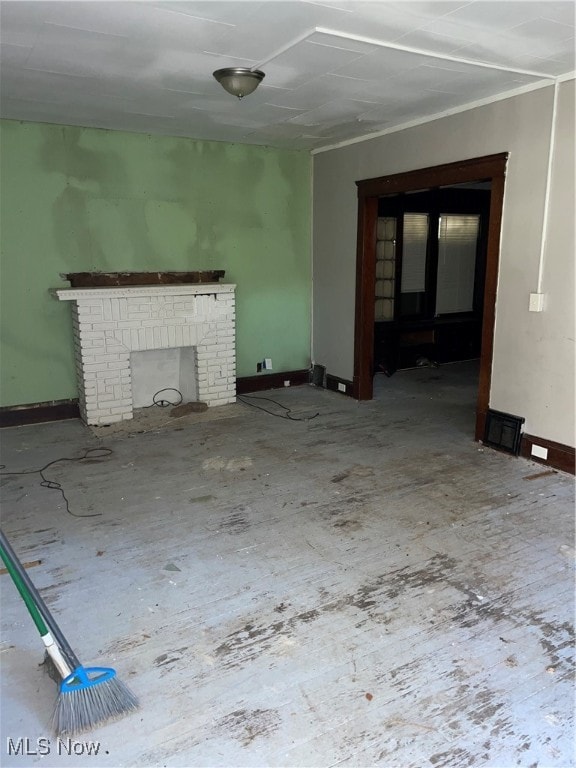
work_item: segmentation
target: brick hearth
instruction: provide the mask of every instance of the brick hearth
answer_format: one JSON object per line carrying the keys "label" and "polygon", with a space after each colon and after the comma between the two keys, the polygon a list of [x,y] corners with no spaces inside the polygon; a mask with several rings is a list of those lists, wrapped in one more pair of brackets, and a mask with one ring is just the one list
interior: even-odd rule
{"label": "brick hearth", "polygon": [[235,286],[228,284],[135,286],[103,288],[68,288],[53,291],[59,300],[74,302],[72,315],[81,416],[86,423],[92,425],[108,424],[133,417],[132,377],[130,359],[130,352],[185,347],[195,348],[195,388],[197,399],[213,406],[235,402]]}

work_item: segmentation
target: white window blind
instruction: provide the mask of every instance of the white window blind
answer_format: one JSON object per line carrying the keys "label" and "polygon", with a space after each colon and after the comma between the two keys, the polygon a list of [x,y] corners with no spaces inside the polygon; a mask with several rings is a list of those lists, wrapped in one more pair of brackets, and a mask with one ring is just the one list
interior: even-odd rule
{"label": "white window blind", "polygon": [[427,242],[428,238],[428,214],[408,213],[404,214],[403,225],[402,273],[401,280],[401,293],[425,292]]}
{"label": "white window blind", "polygon": [[436,315],[460,312],[473,311],[475,266],[480,217],[476,215],[452,215],[442,214],[439,223],[439,243],[436,306]]}

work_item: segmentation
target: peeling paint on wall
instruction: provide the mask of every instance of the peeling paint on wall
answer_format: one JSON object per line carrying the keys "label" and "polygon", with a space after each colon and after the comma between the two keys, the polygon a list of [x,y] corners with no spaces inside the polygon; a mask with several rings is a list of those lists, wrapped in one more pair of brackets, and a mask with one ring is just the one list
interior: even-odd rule
{"label": "peeling paint on wall", "polygon": [[2,211],[2,377],[1,406],[74,398],[76,393],[69,307],[57,304],[49,295],[48,288],[65,286],[58,273],[74,271],[225,269],[225,282],[237,283],[237,376],[253,375],[255,361],[271,355],[279,371],[298,370],[308,367],[310,350],[310,160],[307,153],[259,147],[42,124],[2,121],[1,199]]}

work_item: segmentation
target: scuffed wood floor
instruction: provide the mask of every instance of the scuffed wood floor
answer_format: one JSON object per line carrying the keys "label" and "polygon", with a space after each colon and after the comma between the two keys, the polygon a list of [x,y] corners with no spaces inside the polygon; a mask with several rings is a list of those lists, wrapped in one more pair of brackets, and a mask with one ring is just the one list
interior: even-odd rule
{"label": "scuffed wood floor", "polygon": [[[320,413],[313,421],[284,421],[239,403],[212,420],[188,417],[141,434],[94,434],[76,420],[3,431],[3,460],[7,470],[35,469],[60,456],[78,456],[89,447],[108,446],[111,457],[52,466],[46,475],[62,483],[75,515],[99,514],[83,519],[67,515],[58,492],[38,487],[38,476],[3,477],[4,529],[23,560],[42,560],[30,573],[84,664],[113,665],[142,699],[140,712],[85,736],[101,743],[99,755],[77,759],[56,755],[54,739],[49,756],[8,756],[7,739],[47,737],[55,689],[38,665],[42,656],[39,639],[6,575],[2,576],[2,765],[185,766],[389,766],[393,768],[488,766],[573,766],[574,478],[473,443],[475,382],[473,364],[398,373],[392,380],[378,377],[375,401],[360,404],[334,393],[307,386],[265,393],[287,405],[298,418]],[[251,401],[276,410],[270,402]]]}

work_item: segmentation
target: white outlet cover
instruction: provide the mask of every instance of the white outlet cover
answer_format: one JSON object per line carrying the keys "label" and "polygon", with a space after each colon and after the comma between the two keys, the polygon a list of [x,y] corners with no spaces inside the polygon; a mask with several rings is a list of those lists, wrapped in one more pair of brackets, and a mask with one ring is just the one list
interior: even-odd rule
{"label": "white outlet cover", "polygon": [[548,449],[539,445],[533,444],[531,448],[531,455],[545,460],[548,456]]}
{"label": "white outlet cover", "polygon": [[273,366],[272,365],[272,361],[270,358],[266,358],[264,362],[265,364],[265,369],[268,370],[272,370]]}
{"label": "white outlet cover", "polygon": [[338,385],[338,390],[341,392],[346,392],[346,385],[342,383],[339,382]]}

